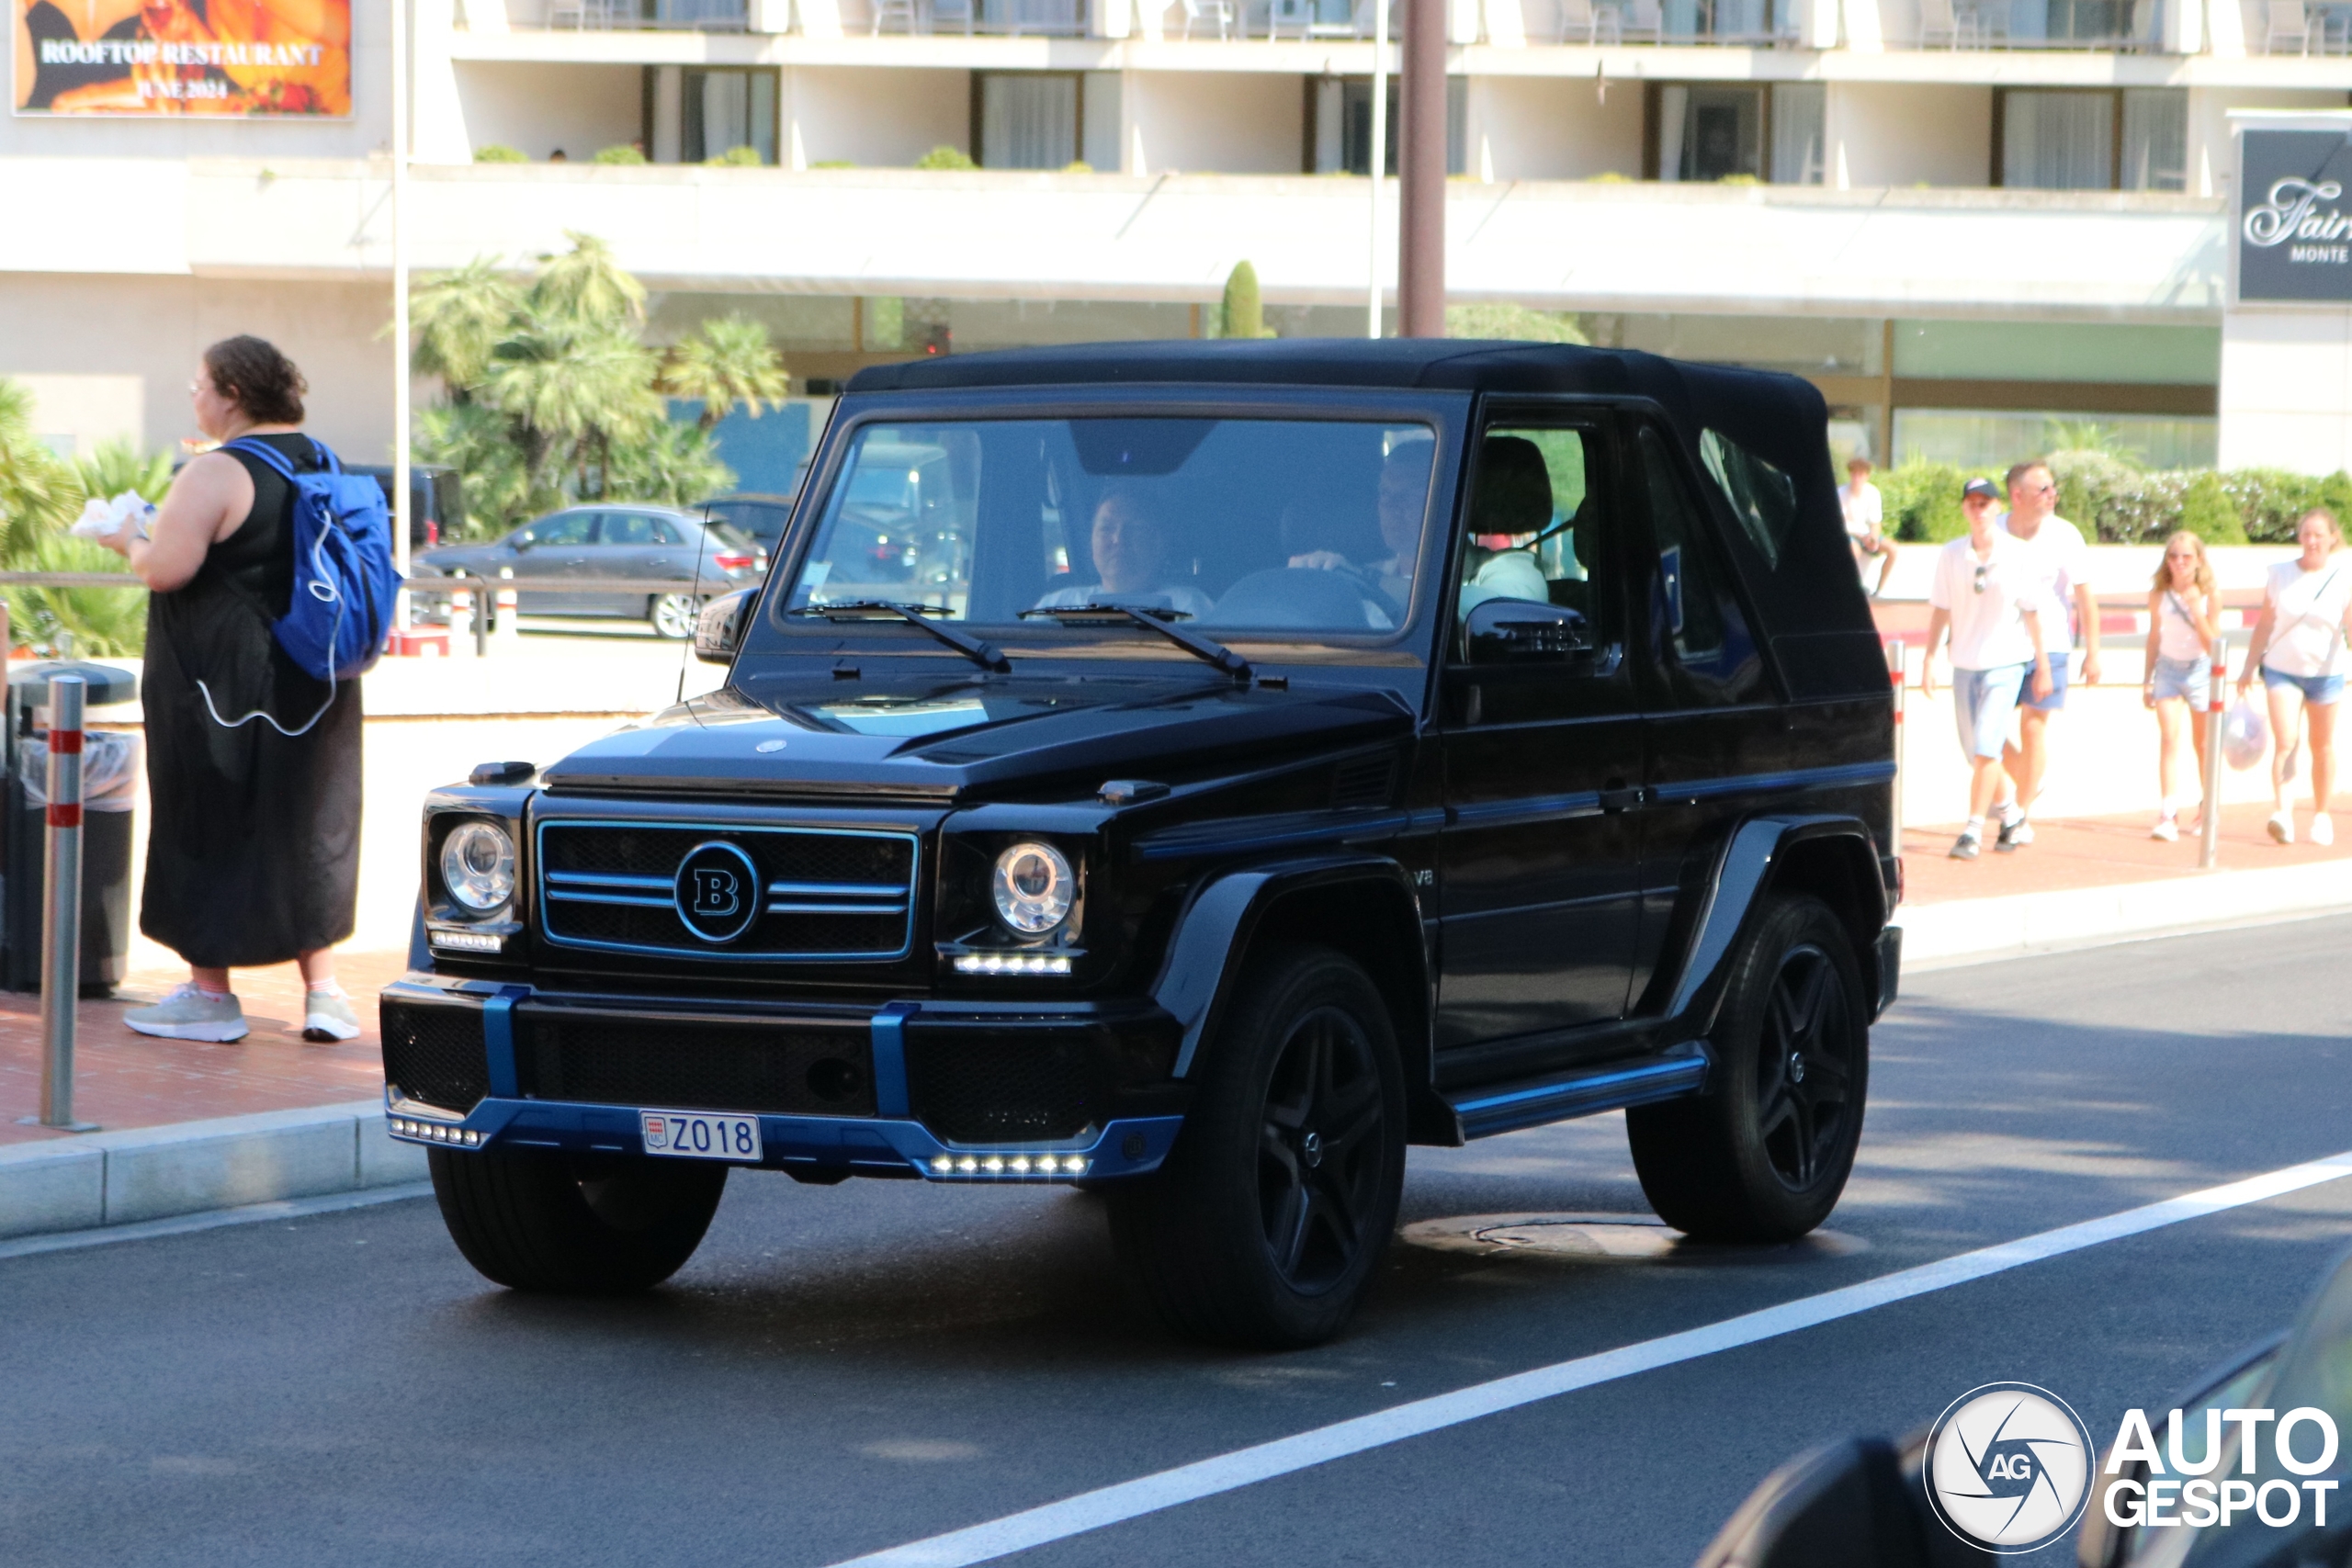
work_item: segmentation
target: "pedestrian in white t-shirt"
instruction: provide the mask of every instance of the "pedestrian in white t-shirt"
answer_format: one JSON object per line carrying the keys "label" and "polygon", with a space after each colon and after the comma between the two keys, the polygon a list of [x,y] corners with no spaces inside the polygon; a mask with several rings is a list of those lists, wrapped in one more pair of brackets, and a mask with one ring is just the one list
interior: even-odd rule
{"label": "pedestrian in white t-shirt", "polygon": [[2048,465],[2037,460],[2014,465],[2006,477],[2010,508],[1996,519],[1996,526],[2030,548],[2048,606],[2044,624],[2052,648],[2052,691],[2020,705],[2018,740],[2004,751],[2007,777],[1999,807],[2001,825],[1996,849],[2007,852],[2032,841],[2034,832],[2027,817],[2042,790],[2049,761],[2047,728],[2050,717],[2064,707],[2070,681],[2070,649],[2077,633],[2086,648],[2080,677],[2086,684],[2098,684],[2102,672],[2099,648],[2099,606],[2088,582],[2090,556],[2084,536],[2075,525],[2055,514],[2057,491]]}
{"label": "pedestrian in white t-shirt", "polygon": [[1868,592],[1873,598],[1883,592],[1898,553],[1896,546],[1883,534],[1883,506],[1881,491],[1869,479],[1872,466],[1867,458],[1858,455],[1848,461],[1849,484],[1838,492],[1858,570],[1861,570],[1871,557],[1879,560],[1878,579]]}
{"label": "pedestrian in white t-shirt", "polygon": [[2287,797],[2300,724],[2309,724],[2314,812],[2309,831],[2312,842],[2324,845],[2334,840],[2329,807],[2335,777],[2334,725],[2347,671],[2346,642],[2352,636],[2352,565],[2335,559],[2344,542],[2336,518],[2326,509],[2313,509],[2298,524],[2299,558],[2269,568],[2263,612],[2250,638],[2248,658],[2236,687],[2243,697],[2258,669],[2266,686],[2274,743],[2273,775],[2275,809],[2267,825],[2271,837],[2282,845],[2294,841],[2294,823]]}
{"label": "pedestrian in white t-shirt", "polygon": [[1989,479],[1973,479],[1964,488],[1962,506],[1971,532],[1940,549],[1929,588],[1930,618],[1920,679],[1923,695],[1934,693],[1934,655],[1949,628],[1959,739],[1971,765],[1970,816],[1949,854],[1953,858],[1976,859],[1986,817],[2000,787],[2008,720],[2023,692],[2041,699],[2052,690],[2051,660],[2046,657],[2043,628],[2046,592],[2031,551],[1993,525],[1999,491]]}

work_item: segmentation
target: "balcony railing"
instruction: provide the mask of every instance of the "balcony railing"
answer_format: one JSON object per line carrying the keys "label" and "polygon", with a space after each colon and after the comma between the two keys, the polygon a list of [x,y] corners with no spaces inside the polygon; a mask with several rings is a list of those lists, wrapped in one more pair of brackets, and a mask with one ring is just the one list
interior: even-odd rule
{"label": "balcony railing", "polygon": [[1084,0],[871,0],[870,30],[876,35],[886,33],[1021,36],[1083,36],[1088,29]]}
{"label": "balcony railing", "polygon": [[1919,0],[1918,46],[1924,49],[2045,49],[2139,51],[2157,48],[2158,0]]}
{"label": "balcony railing", "polygon": [[548,0],[545,25],[555,30],[642,29],[741,32],[748,29],[747,0]]}
{"label": "balcony railing", "polygon": [[2273,54],[2326,55],[2352,53],[2352,6],[2324,3],[2306,4],[2300,0],[2269,0],[2253,8],[2247,19],[2250,44],[2258,42],[2263,52]]}

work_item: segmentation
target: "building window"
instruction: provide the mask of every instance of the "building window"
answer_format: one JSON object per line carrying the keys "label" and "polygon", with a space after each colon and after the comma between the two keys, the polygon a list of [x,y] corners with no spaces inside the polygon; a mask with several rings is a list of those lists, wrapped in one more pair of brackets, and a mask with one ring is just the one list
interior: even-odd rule
{"label": "building window", "polygon": [[1668,182],[1710,182],[1730,178],[1785,184],[1821,184],[1824,180],[1826,89],[1817,84],[1786,84],[1769,87],[1747,85],[1660,84],[1652,87],[1646,99],[1647,177]]}
{"label": "building window", "polygon": [[972,139],[980,165],[988,168],[1059,170],[1079,160],[1082,123],[1082,80],[1079,73],[980,73],[973,103],[978,122]]}
{"label": "building window", "polygon": [[[1371,77],[1324,76],[1307,78],[1308,173],[1369,175],[1371,164]],[[1447,81],[1447,173],[1457,175],[1466,171],[1467,85],[1465,78],[1451,75]],[[1387,77],[1385,173],[1394,175],[1398,166],[1400,118],[1399,79],[1393,73]]]}
{"label": "building window", "polygon": [[2176,89],[2076,90],[1997,89],[1995,119],[1996,184],[2010,188],[2181,191],[2186,188],[2187,148],[2186,91]]}
{"label": "building window", "polygon": [[776,163],[777,128],[777,73],[773,69],[685,67],[682,72],[680,161],[701,164],[743,147],[752,149],[763,165]]}

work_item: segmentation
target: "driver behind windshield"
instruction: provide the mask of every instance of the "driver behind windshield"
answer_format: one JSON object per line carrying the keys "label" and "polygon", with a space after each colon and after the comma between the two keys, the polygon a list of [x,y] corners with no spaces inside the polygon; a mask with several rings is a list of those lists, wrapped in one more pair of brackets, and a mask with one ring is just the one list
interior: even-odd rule
{"label": "driver behind windshield", "polygon": [[1165,525],[1144,498],[1129,488],[1107,488],[1094,510],[1090,538],[1091,553],[1099,580],[1097,585],[1057,590],[1039,600],[1036,608],[1050,609],[1111,603],[1144,609],[1171,609],[1191,616],[1206,615],[1214,603],[1197,588],[1170,581],[1170,539]]}
{"label": "driver behind windshield", "polygon": [[1407,438],[1386,456],[1380,474],[1376,507],[1380,536],[1390,555],[1357,565],[1334,549],[1317,549],[1291,556],[1290,568],[1359,571],[1399,607],[1409,605],[1412,580],[1419,551],[1434,445],[1433,440]]}

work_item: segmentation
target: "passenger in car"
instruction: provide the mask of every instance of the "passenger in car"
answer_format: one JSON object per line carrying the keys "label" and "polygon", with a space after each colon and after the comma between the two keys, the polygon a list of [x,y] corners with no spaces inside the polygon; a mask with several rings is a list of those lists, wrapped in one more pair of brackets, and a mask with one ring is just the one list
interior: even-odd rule
{"label": "passenger in car", "polygon": [[1170,581],[1170,541],[1167,528],[1147,500],[1132,488],[1114,487],[1105,490],[1094,511],[1089,546],[1099,581],[1096,584],[1056,590],[1039,600],[1036,607],[1049,609],[1108,601],[1142,608],[1170,608],[1195,617],[1211,611],[1214,603],[1197,588]]}
{"label": "passenger in car", "polygon": [[1464,617],[1476,604],[1498,597],[1549,604],[1549,583],[1532,547],[1552,523],[1554,500],[1548,466],[1535,443],[1518,435],[1488,435],[1482,446],[1467,529],[1471,536],[1456,615]]}

